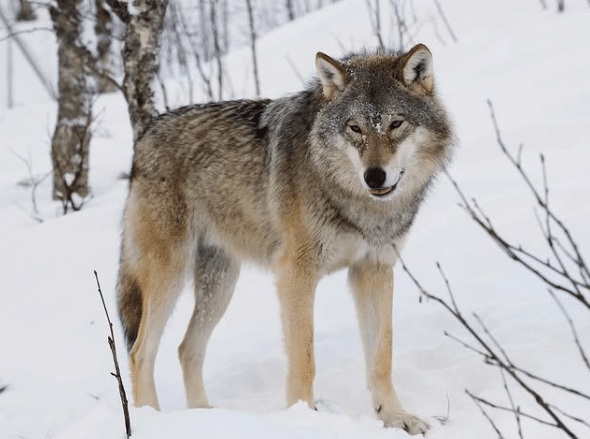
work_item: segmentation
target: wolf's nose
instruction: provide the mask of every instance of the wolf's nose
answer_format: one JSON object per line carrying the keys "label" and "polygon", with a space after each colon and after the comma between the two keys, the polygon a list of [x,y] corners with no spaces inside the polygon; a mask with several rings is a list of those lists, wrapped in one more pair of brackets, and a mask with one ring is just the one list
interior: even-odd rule
{"label": "wolf's nose", "polygon": [[382,187],[386,179],[386,173],[383,169],[375,167],[377,168],[369,168],[364,174],[364,179],[368,186],[372,189],[378,189]]}

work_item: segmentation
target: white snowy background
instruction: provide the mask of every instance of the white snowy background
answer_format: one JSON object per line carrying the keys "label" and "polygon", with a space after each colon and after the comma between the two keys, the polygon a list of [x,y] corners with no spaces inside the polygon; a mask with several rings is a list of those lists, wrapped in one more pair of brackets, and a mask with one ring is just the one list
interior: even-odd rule
{"label": "white snowy background", "polygon": [[[57,108],[14,47],[14,109],[6,108],[6,69],[0,67],[0,386],[9,385],[0,396],[0,438],[124,438],[123,418],[107,340],[108,328],[92,272],[97,269],[115,327],[122,370],[130,394],[127,358],[116,314],[115,293],[121,215],[128,184],[118,176],[130,168],[132,149],[130,128],[124,99],[118,94],[100,97],[96,103],[97,129],[90,148],[92,198],[80,212],[61,216],[59,203],[51,201],[49,176],[35,193],[42,224],[34,219],[28,168],[18,156],[27,158],[36,177],[50,173],[49,145]],[[538,153],[546,155],[553,210],[568,224],[586,258],[590,260],[590,8],[586,0],[567,0],[565,13],[557,14],[552,0],[545,12],[537,0],[445,1],[443,6],[459,42],[452,43],[436,13],[433,1],[414,1],[423,23],[416,37],[433,51],[437,88],[455,123],[459,146],[450,170],[468,196],[475,197],[499,229],[514,242],[543,252],[531,195],[497,146],[486,100],[492,99],[505,142],[514,151],[524,143],[523,162],[535,181],[541,183]],[[191,289],[188,285],[165,332],[156,366],[156,380],[162,411],[131,408],[133,438],[405,438],[405,431],[385,429],[373,413],[365,386],[363,357],[355,315],[344,271],[324,279],[319,286],[315,310],[317,374],[314,389],[320,411],[314,412],[301,403],[286,409],[284,401],[285,360],[281,340],[278,306],[271,275],[247,266],[243,271],[233,300],[210,342],[204,373],[212,410],[186,410],[177,351],[192,309]],[[565,318],[542,284],[507,258],[457,205],[459,199],[447,178],[442,175],[420,213],[402,257],[426,288],[444,297],[446,293],[435,263],[440,261],[451,283],[458,302],[468,315],[475,311],[517,362],[543,376],[590,393],[590,374],[581,361]],[[494,438],[498,437],[464,390],[509,406],[499,371],[443,334],[446,330],[468,342],[468,335],[439,304],[419,298],[419,291],[398,265],[396,269],[394,311],[394,384],[407,410],[427,418],[433,427],[427,438]],[[287,55],[305,77],[313,76],[314,56],[319,49],[336,58],[349,50],[376,45],[364,0],[344,0],[266,34],[257,44],[263,96],[275,97],[298,90],[303,86],[287,60]],[[236,97],[253,96],[248,48],[233,51],[224,61]],[[50,32],[42,31],[22,36],[49,76],[56,78],[55,39]],[[562,408],[590,421],[590,404],[584,399],[570,399],[544,388]],[[587,313],[567,301],[585,349],[590,353],[590,323]],[[533,422],[522,421],[526,438],[551,439],[560,437],[558,432]],[[188,103],[183,78],[167,81],[171,106]],[[491,412],[508,437],[518,437],[513,415]],[[516,403],[538,415],[534,402],[515,391]],[[0,41],[0,66],[6,66],[7,40]],[[396,34],[383,19],[386,41]],[[590,429],[578,426],[577,435],[590,439]],[[443,426],[434,417],[448,414],[448,422]],[[45,16],[40,26],[51,26]]]}

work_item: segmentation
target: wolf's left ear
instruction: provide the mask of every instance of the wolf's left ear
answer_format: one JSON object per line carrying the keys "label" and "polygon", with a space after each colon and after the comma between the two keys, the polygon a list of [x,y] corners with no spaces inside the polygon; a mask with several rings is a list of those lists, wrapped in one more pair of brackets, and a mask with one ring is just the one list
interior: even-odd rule
{"label": "wolf's left ear", "polygon": [[329,100],[335,99],[343,91],[346,84],[346,69],[337,61],[322,52],[318,52],[316,56],[316,71],[323,87],[324,96]]}
{"label": "wolf's left ear", "polygon": [[432,93],[434,86],[432,54],[428,48],[422,44],[418,44],[407,53],[403,59],[403,80],[406,86],[415,91],[430,94]]}

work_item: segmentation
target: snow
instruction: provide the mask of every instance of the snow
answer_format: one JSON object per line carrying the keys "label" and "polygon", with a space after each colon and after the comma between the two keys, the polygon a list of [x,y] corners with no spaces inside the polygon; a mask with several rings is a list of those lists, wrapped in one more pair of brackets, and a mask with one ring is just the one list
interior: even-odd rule
{"label": "snow", "polygon": [[[95,113],[100,115],[90,157],[92,196],[81,211],[63,216],[60,204],[51,200],[51,179],[46,178],[35,193],[42,222],[35,220],[30,189],[20,184],[30,178],[28,168],[17,156],[30,157],[31,173],[41,177],[50,171],[49,144],[56,118],[56,107],[15,47],[14,109],[6,108],[6,71],[0,68],[0,386],[9,385],[0,396],[0,438],[123,438],[124,426],[107,338],[108,328],[92,274],[97,269],[111,316],[116,322],[114,290],[117,270],[121,212],[128,184],[119,176],[130,169],[132,136],[124,100],[120,95],[102,96],[95,105]],[[505,236],[535,250],[543,251],[530,194],[497,146],[486,99],[492,100],[505,143],[514,152],[524,143],[523,162],[537,184],[542,182],[538,154],[545,154],[553,208],[570,228],[584,254],[590,259],[589,205],[590,107],[588,22],[590,10],[586,2],[567,2],[565,14],[542,10],[539,2],[470,2],[447,0],[443,6],[459,42],[449,43],[431,2],[416,2],[418,16],[425,19],[416,38],[432,51],[437,88],[455,122],[459,145],[450,171],[469,197],[475,197]],[[281,342],[279,311],[271,275],[245,266],[228,311],[212,336],[205,365],[205,384],[214,410],[186,410],[177,350],[190,316],[192,300],[188,287],[166,329],[156,366],[156,380],[162,411],[131,408],[133,438],[405,438],[406,432],[384,429],[371,410],[369,392],[365,389],[363,356],[354,310],[343,271],[324,279],[319,285],[315,311],[317,375],[314,388],[319,411],[311,411],[302,403],[286,409],[284,401],[285,359]],[[590,393],[590,375],[581,362],[567,322],[541,283],[507,259],[457,205],[459,198],[446,177],[442,176],[425,204],[404,249],[403,259],[426,288],[445,297],[445,288],[435,264],[439,260],[466,315],[476,312],[517,363],[559,382]],[[406,409],[427,418],[433,427],[427,438],[494,438],[498,437],[463,390],[508,406],[500,373],[444,334],[445,330],[468,342],[468,335],[437,303],[419,299],[418,291],[399,265],[396,269],[394,312],[394,383]],[[302,84],[289,62],[307,79],[313,74],[315,53],[320,50],[334,57],[375,44],[364,0],[344,0],[270,32],[258,42],[259,70],[263,96],[276,97],[299,90]],[[225,63],[236,96],[254,96],[249,52],[246,47],[229,54]],[[47,32],[22,35],[28,46],[55,82],[55,39]],[[586,351],[590,352],[590,323],[585,312],[566,300]],[[590,404],[545,389],[561,407],[588,419]],[[525,437],[541,439],[559,438],[557,431],[523,420]],[[167,81],[170,106],[188,103],[181,79]],[[115,332],[126,388],[130,392],[128,364],[118,321]],[[499,426],[516,438],[516,423],[511,415],[491,412]],[[517,403],[533,411],[534,402],[515,390]],[[0,65],[4,65],[7,41],[0,41]],[[576,426],[579,437],[590,437],[588,428]],[[444,426],[434,418],[448,413],[450,418]]]}

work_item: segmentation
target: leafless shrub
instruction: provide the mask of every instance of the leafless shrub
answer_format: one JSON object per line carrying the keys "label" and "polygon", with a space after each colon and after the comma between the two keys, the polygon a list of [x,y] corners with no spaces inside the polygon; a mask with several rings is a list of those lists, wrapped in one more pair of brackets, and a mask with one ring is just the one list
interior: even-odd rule
{"label": "leafless shrub", "polygon": [[[590,397],[586,390],[570,387],[521,366],[513,360],[511,356],[485,324],[484,320],[476,313],[466,314],[458,304],[449,282],[441,266],[437,264],[448,295],[447,300],[426,290],[411,272],[404,262],[400,259],[403,269],[425,297],[441,305],[462,325],[469,335],[471,341],[465,341],[446,332],[445,334],[481,357],[485,363],[499,369],[508,403],[501,403],[482,398],[467,390],[467,394],[478,406],[500,439],[507,437],[503,432],[507,427],[496,422],[490,410],[512,413],[515,421],[513,425],[519,438],[523,439],[526,435],[524,420],[531,421],[553,429],[563,437],[582,439],[590,435],[590,422],[553,403],[555,395],[566,395],[581,404],[588,404]],[[449,176],[461,200],[461,206],[478,226],[495,242],[499,245],[510,259],[542,281],[569,325],[572,341],[577,350],[583,372],[590,378],[589,352],[585,348],[576,324],[563,299],[567,297],[590,313],[590,271],[570,230],[551,208],[544,156],[540,158],[543,181],[541,188],[536,187],[522,165],[522,145],[516,154],[510,152],[504,144],[496,120],[492,104],[488,102],[497,142],[504,154],[515,168],[532,195],[538,209],[537,220],[545,245],[546,254],[539,254],[528,250],[521,245],[514,244],[504,237],[474,199],[469,201],[455,180]],[[516,389],[521,397],[528,394],[528,400],[517,402]],[[586,431],[583,436],[580,430]]]}
{"label": "leafless shrub", "polygon": [[48,177],[51,175],[51,172],[47,172],[43,174],[38,174],[34,173],[32,159],[29,153],[27,157],[24,157],[13,150],[12,152],[19,160],[25,164],[28,174],[26,179],[18,183],[21,186],[26,187],[31,189],[32,218],[41,223],[43,220],[39,212],[37,203],[36,192],[41,183]]}

